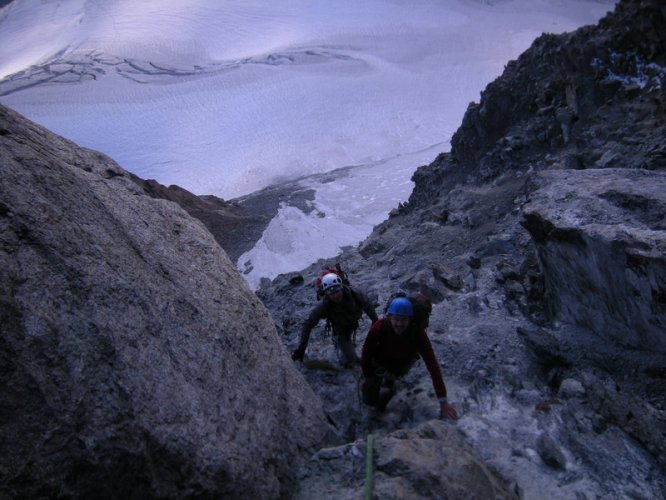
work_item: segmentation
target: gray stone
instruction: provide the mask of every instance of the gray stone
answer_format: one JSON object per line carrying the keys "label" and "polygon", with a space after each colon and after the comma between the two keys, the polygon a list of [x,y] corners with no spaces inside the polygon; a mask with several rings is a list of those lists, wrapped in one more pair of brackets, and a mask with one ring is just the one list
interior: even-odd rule
{"label": "gray stone", "polygon": [[558,396],[568,398],[577,397],[583,397],[585,394],[585,389],[582,383],[577,380],[573,379],[566,379],[561,382],[558,392]]}
{"label": "gray stone", "polygon": [[639,349],[666,352],[666,309],[664,302],[666,291],[666,173],[628,169],[543,171],[533,179],[533,191],[524,209],[525,225],[536,241],[552,318],[582,326],[619,345]]}
{"label": "gray stone", "polygon": [[537,441],[537,450],[544,463],[550,467],[556,469],[566,469],[566,458],[560,448],[550,436],[544,434],[539,437]]}
{"label": "gray stone", "polygon": [[326,429],[321,403],[294,367],[265,307],[258,301],[206,228],[174,203],[148,197],[121,167],[105,156],[78,147],[0,106],[0,360],[0,399],[3,408],[0,423],[0,493],[11,497],[134,498],[236,497],[273,498],[290,494],[296,468],[319,443]]}

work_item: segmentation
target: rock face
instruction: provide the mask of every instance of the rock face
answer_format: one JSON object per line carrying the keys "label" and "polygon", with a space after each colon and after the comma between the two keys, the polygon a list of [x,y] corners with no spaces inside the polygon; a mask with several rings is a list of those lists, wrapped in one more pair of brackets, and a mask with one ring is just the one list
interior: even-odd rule
{"label": "rock face", "polygon": [[515,61],[509,62],[502,76],[490,84],[482,93],[480,103],[470,105],[461,126],[452,139],[452,160],[477,179],[490,179],[504,171],[531,166],[536,169],[551,168],[594,168],[623,167],[653,169],[666,167],[666,152],[664,148],[664,68],[666,64],[666,36],[663,29],[664,13],[663,1],[624,0],[618,3],[615,11],[601,20],[598,26],[589,26],[561,36],[543,35]]}
{"label": "rock face", "polygon": [[[597,25],[559,36],[543,35],[482,92],[480,103],[471,103],[450,149],[414,174],[415,188],[408,202],[398,207],[356,248],[345,249],[339,256],[262,284],[258,294],[271,313],[287,345],[297,344],[299,325],[315,301],[311,284],[324,266],[339,261],[354,284],[367,290],[381,312],[389,296],[398,289],[425,291],[436,301],[428,330],[452,399],[462,416],[457,425],[467,441],[513,490],[530,499],[611,498],[661,498],[666,496],[666,353],[664,349],[664,278],[666,113],[666,8],[657,0],[625,0]],[[427,371],[418,363],[384,414],[374,417],[357,401],[355,376],[346,372],[322,372],[306,362],[298,367],[322,398],[343,439],[370,433],[387,436],[397,428],[409,429],[436,417],[436,405]],[[314,333],[305,356],[336,362],[330,339]],[[320,459],[316,470],[304,468],[301,486],[325,473],[325,463]],[[347,488],[332,465],[328,471],[343,498]],[[380,498],[396,498],[390,487],[385,488],[379,478]],[[363,342],[368,324],[359,329],[357,346]],[[418,496],[416,473],[409,487]],[[473,474],[463,480],[475,483]]]}
{"label": "rock face", "polygon": [[[230,201],[226,201],[211,195],[196,195],[178,186],[172,185],[167,187],[154,180],[144,180],[130,173],[130,178],[136,182],[148,196],[176,202],[192,216],[201,220],[227,254],[232,262],[236,262],[241,255],[252,248],[272,219],[277,213],[281,203],[285,202],[306,212],[312,211],[307,202],[313,198],[314,192],[299,186],[298,180],[275,186],[270,186],[261,190]],[[325,177],[322,173],[318,177]]]}
{"label": "rock face", "polygon": [[123,169],[103,155],[83,149],[31,123],[4,107],[0,107],[0,403],[0,496],[14,498],[217,498],[226,497],[275,498],[288,495],[294,487],[294,469],[320,441],[327,428],[319,400],[294,368],[268,314],[205,227],[173,203],[147,197]]}
{"label": "rock face", "polygon": [[525,227],[529,230],[536,244],[545,285],[545,302],[551,319],[582,326],[604,339],[630,349],[666,352],[666,172],[614,169],[602,170],[595,169],[583,171],[543,171],[532,180],[530,202],[523,209]]}

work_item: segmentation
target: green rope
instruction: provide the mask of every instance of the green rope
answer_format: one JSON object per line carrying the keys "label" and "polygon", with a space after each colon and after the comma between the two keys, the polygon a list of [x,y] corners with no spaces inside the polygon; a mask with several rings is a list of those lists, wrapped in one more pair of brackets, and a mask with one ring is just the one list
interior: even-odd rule
{"label": "green rope", "polygon": [[367,437],[366,454],[366,476],[365,487],[364,500],[372,500],[373,484],[373,451],[374,435],[370,433]]}

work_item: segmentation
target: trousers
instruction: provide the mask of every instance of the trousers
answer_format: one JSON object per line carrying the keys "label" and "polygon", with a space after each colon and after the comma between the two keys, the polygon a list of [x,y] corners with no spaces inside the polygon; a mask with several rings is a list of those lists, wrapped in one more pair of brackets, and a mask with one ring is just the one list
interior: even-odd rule
{"label": "trousers", "polygon": [[351,368],[352,367],[359,363],[359,359],[357,355],[356,355],[354,343],[351,334],[350,336],[338,335],[336,338],[336,345],[343,365]]}

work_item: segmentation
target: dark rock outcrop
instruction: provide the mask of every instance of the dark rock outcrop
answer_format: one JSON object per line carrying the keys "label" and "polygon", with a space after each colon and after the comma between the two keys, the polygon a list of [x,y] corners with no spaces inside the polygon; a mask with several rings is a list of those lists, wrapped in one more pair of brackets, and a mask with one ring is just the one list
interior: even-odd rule
{"label": "dark rock outcrop", "polygon": [[294,368],[266,310],[204,227],[174,203],[148,198],[124,170],[102,154],[82,149],[0,106],[0,444],[0,496],[12,498],[275,498],[288,495],[294,486],[294,469],[322,439],[327,425],[318,398]]}
{"label": "dark rock outcrop", "polygon": [[301,188],[297,180],[282,185],[270,186],[259,191],[228,201],[224,200],[212,195],[196,195],[176,185],[165,186],[152,179],[144,180],[130,173],[131,179],[143,188],[145,193],[154,198],[165,199],[177,203],[192,216],[201,220],[230,258],[235,263],[241,255],[252,248],[277,212],[282,202],[297,207],[307,213],[312,209],[307,203],[314,195],[313,190]]}
{"label": "dark rock outcrop", "polygon": [[542,172],[533,179],[530,188],[530,202],[523,208],[524,224],[535,241],[545,284],[544,300],[550,319],[584,327],[603,339],[628,349],[666,353],[666,172],[620,169],[562,170]]}
{"label": "dark rock outcrop", "polygon": [[[598,26],[585,27],[566,35],[543,35],[534,42],[533,46],[516,60],[508,63],[503,74],[483,91],[479,104],[471,104],[461,126],[452,138],[451,159],[468,174],[479,179],[490,179],[510,169],[532,168],[592,168],[623,167],[653,169],[666,167],[666,155],[663,139],[666,130],[664,93],[666,58],[666,34],[663,28],[665,15],[662,2],[631,0],[618,3],[615,11],[600,21]],[[625,157],[631,157],[631,163],[622,162]]]}

